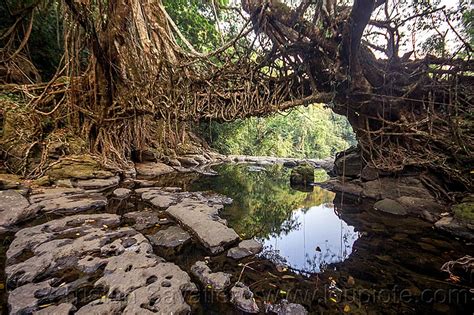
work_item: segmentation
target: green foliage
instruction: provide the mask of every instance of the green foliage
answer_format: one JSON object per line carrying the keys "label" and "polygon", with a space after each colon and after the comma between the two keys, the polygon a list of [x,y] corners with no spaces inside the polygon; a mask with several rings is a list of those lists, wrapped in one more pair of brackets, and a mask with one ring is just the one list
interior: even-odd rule
{"label": "green foliage", "polygon": [[307,107],[298,108],[283,114],[278,114],[264,118],[254,118],[221,124],[214,122],[201,124],[200,129],[201,134],[205,137],[214,148],[223,153],[228,154],[308,158],[325,158],[345,149],[354,144],[356,140],[351,128],[346,118],[335,114],[329,109],[318,104]]}
{"label": "green foliage", "polygon": [[215,13],[212,4],[212,0],[207,1],[197,0],[163,0],[163,3],[171,17],[178,27],[181,33],[194,45],[196,49],[203,51],[208,51],[217,46],[220,42],[219,35],[216,25],[216,13],[219,14],[219,7],[227,4],[228,0],[218,0],[214,1],[216,11]]}

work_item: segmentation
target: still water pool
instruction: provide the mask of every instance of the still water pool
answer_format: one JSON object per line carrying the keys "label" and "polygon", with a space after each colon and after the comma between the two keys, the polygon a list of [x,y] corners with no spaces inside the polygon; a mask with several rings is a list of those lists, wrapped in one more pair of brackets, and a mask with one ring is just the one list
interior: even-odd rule
{"label": "still water pool", "polygon": [[[255,237],[264,243],[263,256],[297,271],[305,273],[319,272],[325,270],[328,264],[342,262],[351,254],[354,241],[358,238],[358,234],[353,227],[340,218],[333,203],[336,194],[315,186],[311,192],[301,192],[290,187],[289,182],[290,170],[281,166],[273,166],[264,168],[246,165],[224,165],[216,168],[219,176],[200,180],[194,184],[193,189],[198,190],[211,190],[225,195],[234,199],[233,204],[225,208],[221,215],[243,238]],[[324,172],[318,174],[320,180],[325,177]]]}

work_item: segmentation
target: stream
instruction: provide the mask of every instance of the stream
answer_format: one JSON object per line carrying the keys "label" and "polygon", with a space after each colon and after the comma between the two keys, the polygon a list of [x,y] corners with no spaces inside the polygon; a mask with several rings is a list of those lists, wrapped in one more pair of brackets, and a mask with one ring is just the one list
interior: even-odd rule
{"label": "stream", "polygon": [[[418,218],[394,216],[373,211],[373,202],[329,191],[316,186],[308,191],[302,191],[289,187],[290,169],[280,165],[260,166],[245,164],[224,164],[214,168],[219,176],[206,176],[193,173],[163,175],[156,179],[158,186],[179,187],[186,191],[209,191],[233,198],[233,203],[224,207],[220,214],[242,239],[254,238],[263,243],[263,251],[256,256],[237,261],[226,257],[225,253],[209,257],[208,253],[194,237],[191,242],[172,250],[154,247],[154,252],[189,273],[191,265],[200,260],[206,261],[213,272],[223,271],[232,275],[232,282],[240,280],[250,287],[258,304],[275,303],[284,299],[303,305],[310,313],[403,314],[419,313],[434,314],[467,314],[473,312],[473,292],[471,284],[449,279],[447,274],[441,271],[441,266],[446,262],[474,252],[473,246],[434,230],[431,224]],[[199,293],[188,294],[185,298],[194,314],[241,314],[229,303],[228,298],[201,287]],[[111,198],[105,212],[120,215],[140,210],[159,211],[132,195],[129,199],[117,200]],[[1,270],[0,277],[2,306],[0,313],[6,313],[6,303],[4,270],[5,253],[14,234],[5,234],[0,248]],[[161,223],[138,230],[146,236],[152,235],[162,228]],[[26,226],[31,226],[52,220],[56,217],[41,217]],[[93,299],[86,292],[79,305],[84,305]],[[325,181],[325,172],[317,172],[317,181]],[[168,220],[162,210],[158,212],[162,220]],[[172,219],[169,225],[177,225]]]}

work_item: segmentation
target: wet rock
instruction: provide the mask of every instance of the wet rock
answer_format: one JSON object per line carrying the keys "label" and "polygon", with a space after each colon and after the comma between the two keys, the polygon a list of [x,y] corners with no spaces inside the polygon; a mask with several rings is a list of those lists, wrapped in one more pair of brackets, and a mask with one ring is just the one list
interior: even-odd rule
{"label": "wet rock", "polygon": [[314,167],[308,164],[304,164],[296,167],[292,169],[290,177],[290,183],[293,185],[301,185],[306,186],[309,184],[314,182]]}
{"label": "wet rock", "polygon": [[359,150],[354,147],[345,151],[338,153],[335,160],[334,165],[334,171],[338,176],[353,177],[357,177],[360,175],[363,165]]}
{"label": "wet rock", "polygon": [[195,159],[191,157],[181,156],[182,157],[177,157],[177,160],[180,162],[181,166],[186,167],[191,167],[198,166],[200,163],[195,160]]}
{"label": "wet rock", "polygon": [[103,207],[107,205],[107,198],[97,194],[90,194],[79,188],[46,188],[38,191],[34,191],[30,198],[32,205],[39,208],[42,213],[69,214],[73,214]]}
{"label": "wet rock", "polygon": [[142,194],[142,199],[146,201],[148,201],[156,207],[163,209],[168,207],[176,203],[177,202],[177,198],[171,193],[159,190],[160,191],[156,190],[155,191],[147,192]]}
{"label": "wet rock", "polygon": [[157,212],[151,211],[138,211],[134,212],[125,213],[123,217],[127,221],[133,221],[133,228],[140,231],[149,228],[156,226],[158,224],[165,224],[170,223],[167,221],[161,222],[160,216]]}
{"label": "wet rock", "polygon": [[31,218],[35,216],[38,212],[39,208],[35,206],[30,206],[30,204],[26,198],[16,191],[12,190],[6,190],[4,191],[0,191],[0,228],[6,229],[20,222]]}
{"label": "wet rock", "polygon": [[191,236],[184,230],[178,226],[171,226],[163,230],[160,230],[153,235],[147,237],[153,245],[168,248],[175,248],[181,246],[185,244],[191,240]]}
{"label": "wet rock", "polygon": [[442,218],[436,222],[435,222],[434,226],[438,229],[442,230],[449,233],[464,239],[470,240],[474,240],[474,225],[466,222],[461,221],[456,218],[451,216],[447,216]]}
{"label": "wet rock", "polygon": [[174,168],[165,164],[157,162],[153,163],[139,163],[135,165],[138,176],[139,175],[154,177],[169,173],[174,172]]}
{"label": "wet rock", "polygon": [[60,315],[64,314],[65,315],[69,314],[76,310],[75,306],[73,304],[69,303],[63,303],[61,304],[47,307],[39,311],[32,313],[35,315],[52,315],[50,314]]}
{"label": "wet rock", "polygon": [[131,190],[126,188],[119,188],[114,190],[113,195],[118,198],[123,198],[121,199],[128,198],[130,196],[131,192]]}
{"label": "wet rock", "polygon": [[74,185],[79,188],[81,188],[87,190],[103,191],[114,187],[118,185],[120,181],[120,177],[119,176],[115,176],[110,178],[102,179],[101,179],[78,180]]}
{"label": "wet rock", "polygon": [[287,300],[283,299],[280,303],[276,304],[266,304],[266,312],[273,314],[282,315],[305,315],[309,313],[306,310],[302,305],[293,303],[289,303]]}
{"label": "wet rock", "polygon": [[379,201],[374,204],[374,209],[380,211],[396,215],[405,215],[408,213],[405,207],[396,201],[388,198]]}
{"label": "wet rock", "polygon": [[359,185],[357,181],[350,181],[344,182],[340,179],[331,179],[327,181],[320,184],[318,185],[329,190],[338,192],[342,192],[350,194],[355,196],[359,196],[363,193],[363,188]]}
{"label": "wet rock", "polygon": [[430,199],[426,199],[415,197],[403,196],[395,200],[405,207],[409,212],[416,213],[422,213],[423,211],[427,211],[434,214],[440,214],[447,211],[446,206],[436,201]]}
{"label": "wet rock", "polygon": [[199,261],[191,266],[191,273],[198,278],[201,283],[206,287],[213,290],[218,291],[222,291],[226,289],[231,283],[231,275],[223,272],[212,273],[211,269],[207,266],[205,262]]}
{"label": "wet rock", "polygon": [[389,198],[394,200],[400,197],[406,196],[419,198],[429,200],[434,200],[430,193],[423,185],[419,179],[412,177],[403,177],[399,178],[387,177],[383,177],[376,180],[362,183],[364,196],[376,199],[380,199]]}
{"label": "wet rock", "polygon": [[180,222],[193,232],[207,249],[214,254],[222,252],[228,244],[230,244],[238,240],[239,238],[238,234],[232,229],[226,226],[225,222],[218,217],[218,212],[223,208],[223,204],[211,204],[198,200],[194,200],[190,198],[186,198],[179,203],[169,207],[166,211],[174,218]]}
{"label": "wet rock", "polygon": [[228,257],[238,260],[258,253],[263,249],[263,245],[259,242],[255,240],[251,239],[252,240],[245,240],[239,243],[240,244],[236,247],[232,248],[228,251],[227,256]]}
{"label": "wet rock", "polygon": [[259,308],[254,299],[253,294],[247,286],[241,282],[237,282],[230,292],[231,294],[231,302],[240,310],[244,312],[251,313],[259,313]]}
{"label": "wet rock", "polygon": [[[9,294],[8,302],[14,314],[35,312],[41,304],[58,301],[68,296],[86,285],[93,285],[96,290],[106,290],[106,298],[91,302],[79,310],[79,314],[90,314],[103,311],[107,313],[121,312],[125,313],[141,314],[149,312],[166,313],[170,312],[181,314],[190,312],[190,308],[184,301],[183,293],[187,291],[195,292],[196,288],[187,274],[174,264],[167,262],[153,254],[151,245],[144,236],[131,228],[119,227],[121,217],[111,214],[78,215],[51,221],[44,224],[21,230],[17,233],[7,253],[7,266],[6,271],[8,287],[15,289]],[[64,271],[72,272],[78,276],[77,280],[68,280],[62,276]],[[98,276],[97,280],[94,284],[87,281]],[[120,300],[124,303],[117,304],[111,300]],[[59,279],[64,282],[58,287]],[[46,280],[35,283],[40,278]]]}

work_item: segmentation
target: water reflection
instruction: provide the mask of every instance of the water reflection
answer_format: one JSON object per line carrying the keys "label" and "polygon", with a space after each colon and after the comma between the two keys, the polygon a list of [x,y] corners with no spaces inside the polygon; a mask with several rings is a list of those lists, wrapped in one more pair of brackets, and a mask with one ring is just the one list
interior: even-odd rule
{"label": "water reflection", "polygon": [[234,199],[234,203],[223,211],[222,216],[228,220],[230,226],[234,228],[243,238],[255,237],[263,241],[265,247],[264,256],[280,264],[285,264],[296,270],[303,272],[319,272],[325,269],[328,264],[341,262],[347,258],[352,251],[352,246],[358,236],[353,227],[344,222],[335,212],[333,202],[335,194],[316,186],[311,192],[303,192],[292,189],[289,184],[290,171],[282,166],[271,166],[257,172],[254,167],[246,165],[222,165],[216,169],[220,175],[209,180],[203,180],[196,183],[194,189],[209,189],[226,195]]}

